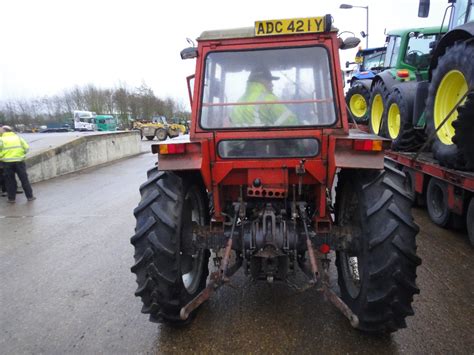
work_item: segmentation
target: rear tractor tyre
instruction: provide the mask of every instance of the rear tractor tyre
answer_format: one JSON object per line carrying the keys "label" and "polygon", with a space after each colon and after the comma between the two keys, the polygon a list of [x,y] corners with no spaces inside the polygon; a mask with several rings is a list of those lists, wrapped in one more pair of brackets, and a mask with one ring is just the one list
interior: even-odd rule
{"label": "rear tractor tyre", "polygon": [[432,222],[439,226],[444,227],[448,227],[451,219],[451,213],[448,207],[448,192],[447,185],[445,182],[438,180],[432,177],[427,185],[426,200],[428,214]]}
{"label": "rear tractor tyre", "polygon": [[413,295],[420,293],[415,281],[417,266],[421,264],[421,260],[416,254],[416,235],[419,230],[410,213],[413,196],[405,187],[405,174],[390,166],[386,166],[385,171],[343,170],[340,175],[336,195],[336,212],[337,224],[342,227],[353,228],[353,242],[347,250],[337,252],[338,281],[342,299],[359,318],[359,330],[375,333],[390,333],[406,326],[405,317],[414,314],[412,307]]}
{"label": "rear tractor tyre", "polygon": [[384,117],[384,112],[386,108],[388,92],[383,82],[379,80],[374,85],[371,91],[370,97],[369,108],[370,115],[369,122],[369,127],[371,132],[377,135],[386,137],[385,126],[383,121]]}
{"label": "rear tractor tyre", "polygon": [[389,137],[392,141],[391,149],[398,151],[410,151],[420,147],[424,141],[424,135],[422,131],[414,129],[412,122],[413,106],[408,98],[405,98],[400,90],[394,89],[387,99],[387,108],[384,114],[384,121],[386,125],[386,131]]}
{"label": "rear tractor tyre", "polygon": [[161,128],[157,130],[156,135],[159,141],[163,141],[167,139],[168,134],[166,129],[162,128]]}
{"label": "rear tractor tyre", "polygon": [[367,122],[368,118],[370,94],[369,90],[363,85],[356,82],[347,92],[345,99],[351,113],[354,119],[358,123],[363,123]]}
{"label": "rear tractor tyre", "polygon": [[[448,48],[444,54],[439,58],[437,66],[433,69],[426,107],[426,130],[428,135],[434,134],[432,149],[434,156],[442,165],[452,168],[464,170],[474,169],[474,164],[472,154],[474,150],[474,142],[473,138],[474,126],[472,118],[473,109],[472,104],[467,105],[467,112],[462,112],[461,106],[454,112],[442,127],[441,124],[463,95],[468,91],[474,89],[474,65],[471,64],[474,57],[474,45],[463,42],[459,42]],[[458,116],[461,110],[461,117]]]}
{"label": "rear tractor tyre", "polygon": [[152,141],[154,138],[154,136],[146,136],[146,139],[150,141]]}
{"label": "rear tractor tyre", "polygon": [[140,187],[141,201],[134,212],[137,221],[135,235],[130,239],[135,248],[135,263],[130,270],[136,274],[138,286],[135,295],[141,297],[143,304],[142,313],[149,314],[151,321],[166,323],[179,326],[189,323],[194,317],[196,312],[191,313],[190,317],[184,322],[180,317],[180,309],[205,288],[208,272],[209,251],[204,249],[194,249],[192,243],[192,226],[194,222],[205,226],[209,220],[207,196],[195,185],[189,183],[174,173],[166,172],[159,172],[154,168],[149,171],[148,180]]}

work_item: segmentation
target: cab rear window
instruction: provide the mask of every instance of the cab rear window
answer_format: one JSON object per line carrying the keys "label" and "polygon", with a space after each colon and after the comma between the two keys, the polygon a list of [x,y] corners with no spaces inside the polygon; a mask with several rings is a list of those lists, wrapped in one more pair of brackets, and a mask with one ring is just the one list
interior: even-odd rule
{"label": "cab rear window", "polygon": [[326,126],[336,123],[336,114],[330,66],[327,49],[321,46],[312,47],[285,48],[239,51],[213,52],[207,55],[205,63],[205,74],[200,121],[201,127],[207,129],[229,129],[243,127],[281,127]]}

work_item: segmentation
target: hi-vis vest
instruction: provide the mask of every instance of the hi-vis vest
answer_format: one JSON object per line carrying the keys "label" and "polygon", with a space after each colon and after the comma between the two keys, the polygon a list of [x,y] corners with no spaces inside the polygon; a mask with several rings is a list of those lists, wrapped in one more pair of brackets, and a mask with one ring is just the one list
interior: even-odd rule
{"label": "hi-vis vest", "polygon": [[[244,95],[239,101],[242,103],[248,102],[248,105],[240,105],[235,107],[231,115],[231,119],[234,125],[245,126],[284,126],[298,124],[295,115],[284,105],[274,103],[279,101],[277,97],[266,89],[264,85],[258,82],[250,82]],[[262,104],[262,102],[272,102],[268,104]],[[255,105],[252,105],[253,102],[259,103]]]}
{"label": "hi-vis vest", "polygon": [[26,154],[29,149],[29,146],[24,139],[20,137],[16,134],[12,132],[5,132],[0,138],[0,161],[5,163],[12,162],[20,162],[24,160]]}

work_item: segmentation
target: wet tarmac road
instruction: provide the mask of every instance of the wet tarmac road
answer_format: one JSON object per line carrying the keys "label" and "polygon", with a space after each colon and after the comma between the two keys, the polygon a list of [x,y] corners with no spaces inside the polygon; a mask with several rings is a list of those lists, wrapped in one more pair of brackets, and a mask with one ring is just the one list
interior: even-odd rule
{"label": "wet tarmac road", "polygon": [[418,251],[424,262],[418,269],[418,284],[421,290],[414,303],[415,316],[407,318],[408,328],[386,337],[371,337],[352,329],[346,319],[314,290],[298,293],[284,285],[249,284],[240,272],[231,280],[237,288],[224,287],[203,307],[190,327],[177,329],[151,323],[140,313],[141,301],[133,296],[136,286],[134,275],[129,271],[133,261],[133,249],[129,242],[135,223],[132,211],[139,199],[138,188],[145,178],[145,172],[153,163],[155,158],[151,153],[33,185],[38,200],[28,204],[20,194],[16,205],[8,205],[3,197],[0,202],[0,354],[42,353],[47,354],[79,353],[83,354],[188,353],[288,353],[424,354],[435,353],[472,354],[474,347],[474,249],[470,247],[465,234],[445,230],[432,225],[424,211],[415,208],[414,214],[421,229],[418,239]]}

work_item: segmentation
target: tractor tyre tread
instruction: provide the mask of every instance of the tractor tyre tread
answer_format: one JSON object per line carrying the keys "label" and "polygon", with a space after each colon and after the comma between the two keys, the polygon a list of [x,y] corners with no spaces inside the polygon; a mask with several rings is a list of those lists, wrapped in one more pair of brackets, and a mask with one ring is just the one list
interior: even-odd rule
{"label": "tractor tyre tread", "polygon": [[463,169],[470,171],[474,171],[474,143],[473,139],[474,135],[474,91],[468,95],[465,103],[458,108],[458,115],[457,120],[453,122],[453,126],[455,129],[455,134],[452,141],[456,144],[462,155],[462,159],[464,163]]}
{"label": "tractor tyre tread", "polygon": [[194,311],[187,320],[183,321],[179,316],[181,308],[205,287],[208,272],[207,261],[209,256],[207,251],[204,263],[203,270],[198,290],[192,296],[185,291],[179,268],[182,209],[184,202],[184,193],[187,189],[184,179],[173,173],[167,172],[158,172],[157,167],[148,171],[149,178],[140,188],[142,199],[138,206],[134,211],[137,223],[135,233],[131,238],[131,243],[135,248],[135,263],[130,269],[136,275],[137,287],[135,295],[141,298],[143,305],[141,312],[150,315],[150,321],[170,324],[174,326],[181,326],[189,323],[195,315]]}
{"label": "tractor tyre tread", "polygon": [[369,116],[368,112],[370,97],[370,91],[363,85],[355,81],[352,85],[348,90],[346,94],[345,99],[347,106],[350,111],[351,108],[350,103],[351,97],[357,94],[361,95],[365,99],[366,105],[366,111],[364,115],[358,118],[354,113],[350,112],[351,117],[352,116],[356,123],[367,123],[368,118]]}
{"label": "tractor tyre tread", "polygon": [[[385,130],[386,126],[383,120],[385,115],[387,100],[389,92],[382,80],[379,80],[374,83],[370,93],[370,97],[368,110],[369,120],[368,118],[370,132],[378,135],[384,137],[389,136]],[[372,109],[374,102],[374,100],[377,94],[381,95],[383,106],[383,111],[381,117],[381,121],[378,133],[375,133],[375,130],[373,126],[374,123],[372,119]]]}
{"label": "tractor tyre tread", "polygon": [[385,132],[389,132],[388,125],[388,113],[391,105],[394,103],[398,105],[400,112],[400,131],[397,137],[393,138],[389,136],[392,140],[391,148],[396,151],[413,151],[422,146],[426,138],[423,130],[415,129],[412,123],[413,108],[408,106],[409,104],[400,91],[401,90],[394,89],[387,99],[387,108],[384,113],[385,118],[384,119],[386,126]]}
{"label": "tractor tyre tread", "polygon": [[[421,260],[416,254],[416,236],[419,230],[418,226],[414,223],[410,211],[412,200],[411,194],[406,189],[404,181],[404,173],[388,166],[385,171],[342,171],[337,189],[341,197],[348,196],[353,190],[360,202],[359,216],[364,237],[361,243],[365,258],[361,261],[363,265],[362,277],[359,294],[353,298],[350,294],[342,275],[341,251],[337,253],[338,281],[341,291],[342,298],[359,318],[359,330],[376,333],[389,333],[397,330],[406,327],[405,318],[413,314],[412,304],[414,294],[420,293],[416,283],[416,267],[421,264]],[[339,224],[348,223],[340,210],[340,206],[336,206],[338,215],[337,220]],[[338,199],[336,194],[336,204],[340,204]]]}
{"label": "tractor tyre tread", "polygon": [[[459,107],[457,120],[453,121],[453,126],[455,129],[455,133],[452,139],[453,144],[447,145],[440,141],[436,133],[434,117],[434,107],[437,90],[441,81],[450,70],[457,70],[461,72],[467,82],[468,90],[474,90],[474,67],[471,60],[474,56],[474,44],[469,44],[465,41],[458,41],[446,50],[444,54],[439,58],[437,65],[433,70],[426,105],[426,132],[428,136],[434,133],[434,138],[431,149],[435,158],[439,161],[441,165],[451,168],[462,170],[474,170],[474,163],[472,153],[474,150],[474,140],[472,139],[474,132],[474,121],[472,120],[473,108],[473,104],[469,103],[466,110],[466,102],[463,109]],[[461,121],[458,114],[461,113]]]}

